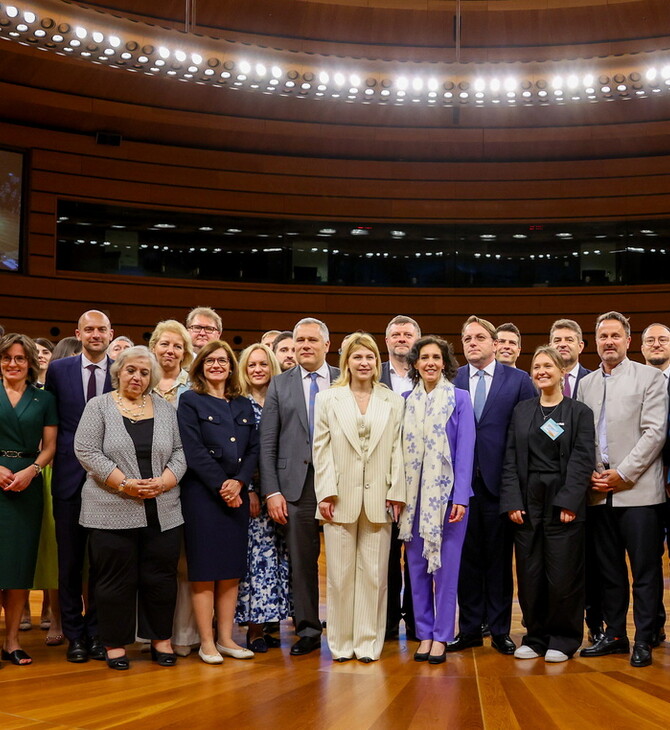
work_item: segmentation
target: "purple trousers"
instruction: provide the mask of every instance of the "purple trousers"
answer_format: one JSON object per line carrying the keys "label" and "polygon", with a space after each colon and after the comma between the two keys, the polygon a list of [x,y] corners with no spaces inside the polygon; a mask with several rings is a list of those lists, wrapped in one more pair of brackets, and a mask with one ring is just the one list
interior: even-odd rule
{"label": "purple trousers", "polygon": [[414,606],[416,636],[420,641],[430,639],[442,642],[448,642],[454,640],[458,582],[462,548],[467,526],[468,514],[467,510],[462,521],[449,524],[448,519],[452,506],[450,502],[447,508],[443,528],[441,550],[441,567],[432,574],[427,572],[427,561],[422,555],[424,542],[419,533],[418,523],[419,509],[417,511],[412,531],[413,539],[405,543],[407,560],[410,574],[412,598]]}

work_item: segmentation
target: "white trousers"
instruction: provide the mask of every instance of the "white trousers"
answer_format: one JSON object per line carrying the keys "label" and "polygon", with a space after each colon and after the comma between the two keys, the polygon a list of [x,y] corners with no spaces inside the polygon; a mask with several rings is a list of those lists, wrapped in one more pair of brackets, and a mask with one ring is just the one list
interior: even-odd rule
{"label": "white trousers", "polygon": [[375,524],[370,522],[362,510],[357,522],[349,524],[324,523],[324,537],[326,553],[327,581],[327,634],[328,644],[333,658],[368,657],[375,660],[380,656],[384,641],[386,625],[388,564],[391,535],[391,524]]}

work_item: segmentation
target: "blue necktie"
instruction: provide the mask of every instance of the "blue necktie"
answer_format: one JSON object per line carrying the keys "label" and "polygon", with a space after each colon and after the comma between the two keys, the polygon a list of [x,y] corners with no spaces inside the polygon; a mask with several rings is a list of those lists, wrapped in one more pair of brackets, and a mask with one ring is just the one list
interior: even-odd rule
{"label": "blue necktie", "polygon": [[475,389],[474,404],[474,411],[477,422],[479,421],[485,406],[486,398],[485,370],[478,370],[477,374],[479,378]]}
{"label": "blue necktie", "polygon": [[315,372],[311,372],[309,376],[311,380],[309,394],[309,401],[308,418],[309,424],[310,442],[313,441],[314,424],[314,420],[315,398],[319,391],[318,382],[317,383],[318,374]]}

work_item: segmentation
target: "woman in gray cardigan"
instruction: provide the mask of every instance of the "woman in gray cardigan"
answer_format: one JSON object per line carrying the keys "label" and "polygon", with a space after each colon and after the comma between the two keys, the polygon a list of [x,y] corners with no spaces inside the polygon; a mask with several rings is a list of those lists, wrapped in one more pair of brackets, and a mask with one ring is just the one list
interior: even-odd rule
{"label": "woman in gray cardigan", "polygon": [[146,347],[138,346],[123,351],[111,367],[112,392],[91,399],[87,404],[75,436],[75,453],[88,474],[82,492],[81,525],[90,529],[90,560],[96,579],[95,594],[102,640],[107,650],[107,663],[110,668],[122,670],[130,667],[124,646],[135,641],[136,621],[139,635],[151,639],[153,660],[162,666],[172,666],[177,662],[170,643],[177,586],[177,571],[183,519],[180,505],[178,481],[183,476],[186,466],[174,407],[151,392],[160,377],[160,370],[154,356]]}

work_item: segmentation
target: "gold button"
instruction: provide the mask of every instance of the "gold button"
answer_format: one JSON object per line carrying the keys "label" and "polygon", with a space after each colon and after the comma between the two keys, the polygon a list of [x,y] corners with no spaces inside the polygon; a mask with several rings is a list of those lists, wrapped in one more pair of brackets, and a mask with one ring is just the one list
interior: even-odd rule
{"label": "gold button", "polygon": [[235,442],[236,440],[236,438],[235,437],[231,437],[230,440],[231,442]]}
{"label": "gold button", "polygon": [[241,420],[243,420],[243,423],[247,423],[247,419],[245,418]]}
{"label": "gold button", "polygon": [[213,420],[213,417],[212,416],[208,416],[208,420],[211,421]]}

